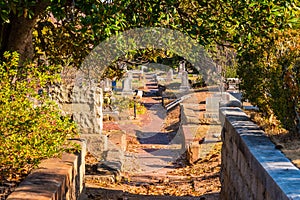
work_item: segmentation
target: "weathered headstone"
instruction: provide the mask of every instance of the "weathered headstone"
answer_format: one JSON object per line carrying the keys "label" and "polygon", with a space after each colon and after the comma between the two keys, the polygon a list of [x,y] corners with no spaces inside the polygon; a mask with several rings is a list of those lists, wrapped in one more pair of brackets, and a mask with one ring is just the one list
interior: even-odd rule
{"label": "weathered headstone", "polygon": [[128,72],[126,77],[125,78],[122,83],[122,94],[124,95],[128,95],[132,94],[132,73],[130,72]]}
{"label": "weathered headstone", "polygon": [[218,112],[219,108],[219,105],[220,97],[207,97],[206,100],[206,111],[209,112]]}
{"label": "weathered headstone", "polygon": [[142,65],[141,68],[141,73],[144,74],[146,69],[147,69],[147,67]]}
{"label": "weathered headstone", "polygon": [[207,118],[217,119],[216,120],[219,118],[219,103],[221,99],[221,97],[219,96],[213,96],[211,97],[207,97],[206,100],[206,112],[204,113],[204,117]]}
{"label": "weathered headstone", "polygon": [[188,73],[185,71],[182,72],[181,80],[180,91],[187,92],[185,91],[189,91],[190,87],[189,86],[188,77]]}
{"label": "weathered headstone", "polygon": [[94,155],[101,158],[102,152],[106,150],[107,146],[107,137],[104,135],[102,135],[102,121],[103,117],[102,110],[103,96],[102,89],[99,85],[92,81],[82,78],[78,78],[75,83],[65,85],[61,85],[55,89],[53,97],[58,103],[63,112],[68,115],[71,115],[78,126],[78,128],[81,138],[85,139],[87,143],[87,149]]}
{"label": "weathered headstone", "polygon": [[153,74],[153,80],[157,85],[158,83],[158,75],[157,74]]}
{"label": "weathered headstone", "polygon": [[132,71],[128,71],[127,73],[127,77],[131,80],[133,79],[133,72]]}
{"label": "weathered headstone", "polygon": [[179,64],[179,72],[187,71],[185,69],[185,61],[181,61]]}
{"label": "weathered headstone", "polygon": [[112,91],[112,80],[108,78],[105,78],[104,81],[103,91],[105,92],[109,92]]}
{"label": "weathered headstone", "polygon": [[173,80],[173,69],[169,69],[167,73],[167,81],[170,82]]}

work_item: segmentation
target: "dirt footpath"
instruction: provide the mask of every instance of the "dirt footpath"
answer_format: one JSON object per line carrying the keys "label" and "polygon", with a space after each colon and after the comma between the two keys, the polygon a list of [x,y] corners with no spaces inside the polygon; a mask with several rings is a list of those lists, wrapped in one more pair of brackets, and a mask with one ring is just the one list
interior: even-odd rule
{"label": "dirt footpath", "polygon": [[[87,180],[86,185],[86,190],[84,199],[168,199],[208,199],[215,200],[219,199],[220,185],[219,177],[221,160],[220,153],[222,144],[218,142],[208,155],[190,166],[186,163],[184,154],[179,158],[173,161],[166,166],[157,169],[158,173],[150,171],[146,171],[138,173],[133,173],[127,172],[122,174],[122,178],[118,181],[114,182],[109,179],[107,181],[99,180]],[[127,132],[127,152],[139,154],[146,151],[150,153],[159,149],[171,147],[166,144],[168,139],[172,138],[172,133],[178,129],[180,122],[180,110],[178,106],[177,108],[167,114],[160,131],[162,140],[159,142],[159,137],[147,139],[147,144],[145,141],[138,138],[137,134],[132,134],[129,126]],[[210,95],[208,91],[203,90],[196,93],[197,98],[202,107],[201,110],[205,111],[205,106],[204,104],[206,97]],[[151,117],[147,113],[135,120],[134,125],[151,124]],[[97,174],[97,170],[95,170],[95,162],[90,156],[88,159],[87,170],[91,170]],[[199,117],[203,126],[208,124],[209,122],[203,119],[203,112]],[[154,101],[144,99],[145,103],[157,103]],[[114,127],[106,123],[105,127],[109,129]],[[160,159],[166,159],[161,157]]]}

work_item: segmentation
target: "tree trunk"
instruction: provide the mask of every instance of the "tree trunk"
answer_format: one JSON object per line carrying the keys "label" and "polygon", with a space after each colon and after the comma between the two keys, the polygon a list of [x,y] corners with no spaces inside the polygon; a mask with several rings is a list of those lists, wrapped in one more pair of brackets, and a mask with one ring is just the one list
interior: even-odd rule
{"label": "tree trunk", "polygon": [[34,51],[32,37],[32,32],[39,16],[43,12],[44,12],[46,8],[50,3],[46,1],[43,1],[36,4],[33,10],[34,15],[31,19],[28,17],[13,15],[10,18],[10,23],[4,23],[0,24],[1,38],[0,43],[0,53],[7,51],[17,51],[20,55],[20,59],[21,63],[29,59],[32,59],[34,55]]}
{"label": "tree trunk", "polygon": [[297,106],[299,105],[296,105],[295,108],[295,114],[296,112],[295,117],[295,121],[296,129],[296,133],[300,134],[300,121],[299,108]]}
{"label": "tree trunk", "polygon": [[20,17],[18,18],[14,18],[11,22],[10,33],[8,38],[7,49],[11,51],[15,51],[19,52],[20,56],[20,61],[22,62],[33,58],[34,52],[32,40],[32,31],[36,22],[36,19],[25,19],[24,17]]}

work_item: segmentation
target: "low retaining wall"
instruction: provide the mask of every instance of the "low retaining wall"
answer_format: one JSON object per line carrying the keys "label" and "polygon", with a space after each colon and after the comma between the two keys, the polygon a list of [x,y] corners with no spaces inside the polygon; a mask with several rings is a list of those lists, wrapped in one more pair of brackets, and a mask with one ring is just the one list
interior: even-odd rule
{"label": "low retaining wall", "polygon": [[223,146],[222,151],[221,178],[222,187],[220,199],[225,200],[239,199],[244,200],[275,200],[300,199],[300,172],[285,156],[280,150],[276,149],[274,144],[266,137],[264,132],[255,124],[254,124],[240,108],[233,108],[225,107],[220,109],[220,120],[223,126],[222,135]]}
{"label": "low retaining wall", "polygon": [[53,158],[42,161],[38,168],[32,171],[26,178],[7,199],[10,200],[19,200],[23,199],[40,200],[62,200],[64,199],[69,200],[78,199],[83,190],[84,184],[85,166],[85,162],[86,146],[85,142],[81,142],[82,150],[78,155],[64,153],[61,159],[57,158]]}
{"label": "low retaining wall", "polygon": [[[203,112],[199,104],[198,99],[194,94],[190,94],[191,98],[187,99],[180,103],[181,113],[181,123],[179,128],[179,132],[181,136],[182,140],[182,150],[187,152],[187,159],[190,164],[194,163],[208,154],[213,147],[214,147],[215,143],[219,141],[218,137],[214,137],[220,134],[220,126],[218,123],[206,125],[201,124],[200,119],[201,112]],[[203,138],[197,138],[196,140],[196,135],[201,129],[208,130]]]}
{"label": "low retaining wall", "polygon": [[199,109],[199,105],[197,104],[184,103],[180,103],[181,119],[181,123],[179,128],[179,132],[181,136],[182,140],[182,150],[186,152],[187,154],[187,159],[190,164],[194,163],[196,161],[200,158],[201,149],[200,148],[199,141],[194,141],[195,135],[200,125],[199,115],[198,111]]}

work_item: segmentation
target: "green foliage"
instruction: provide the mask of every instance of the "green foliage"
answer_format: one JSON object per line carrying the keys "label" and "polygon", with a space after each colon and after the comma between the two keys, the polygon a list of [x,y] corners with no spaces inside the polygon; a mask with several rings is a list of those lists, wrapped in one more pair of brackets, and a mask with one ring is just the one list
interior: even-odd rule
{"label": "green foliage", "polygon": [[[47,59],[54,63],[64,63],[67,59],[72,64],[78,67],[90,50],[106,39],[116,34],[133,28],[148,27],[162,27],[177,30],[187,34],[205,46],[214,43],[221,45],[235,46],[237,49],[242,50],[246,47],[252,44],[252,39],[256,37],[265,37],[274,29],[280,29],[298,24],[297,18],[299,2],[296,0],[253,0],[249,1],[237,0],[221,0],[213,1],[205,0],[201,1],[189,0],[116,0],[112,3],[108,3],[97,0],[83,1],[62,1],[52,0],[40,1],[30,0],[22,1],[14,0],[9,2],[3,1],[0,4],[0,14],[2,23],[12,23],[12,17],[22,17],[29,18],[33,16],[39,15],[38,23],[36,27],[35,44],[39,51],[45,53]],[[0,34],[0,41],[2,41],[5,34]]]}
{"label": "green foliage", "polygon": [[[110,37],[118,34],[126,30],[143,27],[161,27],[173,29],[187,34],[198,41],[201,45],[216,45],[234,47],[240,53],[252,45],[252,39],[256,37],[266,37],[274,29],[280,29],[297,24],[297,12],[298,1],[292,0],[287,1],[261,0],[244,1],[240,0],[224,0],[210,1],[182,0],[178,1],[172,0],[117,0],[112,3],[108,3],[97,0],[92,0],[88,2],[82,1],[76,1],[73,3],[69,1],[57,1],[51,0],[39,2],[31,0],[26,1],[13,1],[0,4],[8,15],[3,17],[11,22],[9,15],[14,14],[18,16],[22,16],[21,11],[27,10],[33,12],[42,7],[41,4],[49,5],[41,14],[34,32],[34,40],[36,56],[40,56],[51,64],[69,65],[79,67],[85,57],[89,54],[91,50],[101,42]],[[166,56],[160,53],[165,51],[148,48],[144,49],[133,49],[125,56],[121,59],[126,62],[141,58],[142,61],[155,61],[160,60]],[[118,64],[112,64],[106,74],[109,77],[115,76],[120,77],[123,72]],[[20,15],[16,10],[20,10]]]}
{"label": "green foliage", "polygon": [[121,114],[122,112],[126,112],[130,109],[132,109],[134,108],[134,104],[136,104],[136,108],[137,114],[144,114],[146,111],[146,109],[144,105],[136,100],[132,99],[132,98],[117,96],[114,95],[114,96],[113,100],[110,100],[110,105],[113,109],[118,110]]}
{"label": "green foliage", "polygon": [[[290,99],[286,89],[281,90],[276,88],[288,88],[283,80],[287,72],[281,60],[295,66],[295,55],[284,56],[276,53],[273,47],[278,31],[283,31],[292,28],[299,27],[299,0],[203,0],[199,1],[195,0],[115,0],[111,3],[97,0],[81,1],[65,1],[50,0],[42,1],[28,0],[22,1],[14,0],[0,2],[0,10],[1,24],[13,23],[12,18],[30,18],[40,16],[32,34],[37,57],[51,65],[80,67],[81,63],[91,51],[96,46],[112,36],[133,28],[150,27],[163,27],[179,31],[190,36],[206,48],[217,65],[222,67],[222,75],[226,77],[236,77],[236,68],[238,67],[238,75],[242,80],[242,86],[245,90],[246,97],[261,108],[268,115],[287,115],[295,112],[283,111],[276,102],[280,99]],[[103,57],[111,63],[104,75],[111,78],[116,77],[120,78],[123,73],[120,63],[140,64],[144,62],[159,62],[173,65],[183,57],[188,60],[184,55],[190,47],[170,43],[166,43],[168,47],[174,47],[174,52],[167,49],[154,49],[150,46],[140,49],[135,49],[134,42],[129,45],[122,40],[119,46],[108,46],[104,48],[106,54],[98,56],[100,61]],[[5,45],[5,37],[11,34],[3,33],[10,29],[0,25],[0,42],[4,44],[0,48],[0,52],[4,52],[9,45]],[[294,67],[289,71],[293,72],[293,78],[297,74]],[[271,57],[278,57],[277,61],[270,62]],[[200,57],[187,55],[194,60]],[[288,101],[296,105],[300,104],[295,101]],[[281,116],[283,123],[287,117]],[[127,51],[121,55],[117,53],[123,51]],[[137,34],[133,40],[141,36]],[[285,107],[291,109],[293,105]],[[127,45],[132,48],[123,48]],[[25,35],[29,31],[24,31]]]}
{"label": "green foliage", "polygon": [[237,66],[226,66],[224,67],[223,68],[223,74],[224,78],[236,78],[237,76]]}
{"label": "green foliage", "polygon": [[300,80],[300,62],[299,58],[300,54],[300,39],[299,30],[286,29],[285,31],[279,31],[271,35],[272,39],[272,43],[268,40],[264,43],[265,45],[247,53],[243,53],[244,57],[240,58],[240,64],[239,73],[243,79],[242,86],[245,90],[245,96],[258,105],[265,115],[271,118],[274,116],[279,119],[284,127],[292,132],[300,132],[299,110],[300,92],[299,88]]}
{"label": "green foliage", "polygon": [[140,102],[139,102],[136,100],[131,100],[130,98],[129,103],[129,108],[133,109],[135,104],[136,108],[137,115],[138,114],[142,114],[146,113],[146,109],[144,105]]}
{"label": "green foliage", "polygon": [[48,99],[47,94],[38,95],[38,89],[44,87],[47,82],[53,81],[56,77],[45,72],[33,63],[30,63],[24,66],[19,66],[19,57],[17,53],[13,53],[5,52],[4,57],[0,64],[0,144],[0,178],[8,179],[7,174],[19,174],[37,165],[41,159],[57,156],[66,149],[69,148],[67,139],[76,137],[76,129],[75,124],[70,121],[67,117],[62,117],[56,105]]}
{"label": "green foliage", "polygon": [[13,0],[11,1],[1,1],[0,4],[0,19],[5,23],[10,23],[10,18],[11,14],[15,15],[19,17],[31,18],[34,16],[34,12],[32,8],[36,5],[36,1],[26,1],[28,0],[22,1]]}

